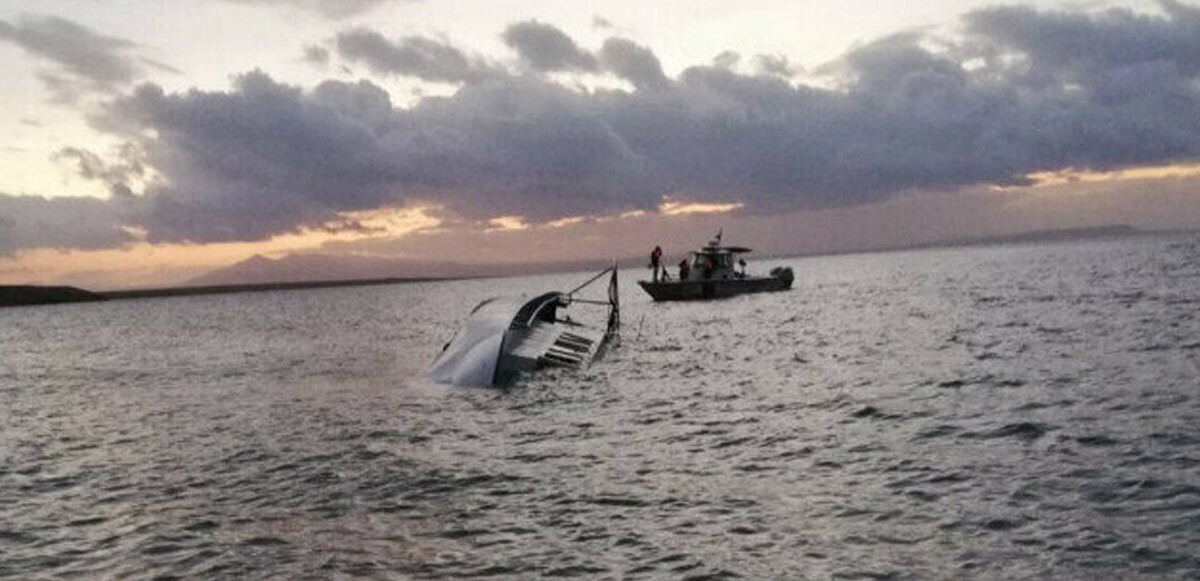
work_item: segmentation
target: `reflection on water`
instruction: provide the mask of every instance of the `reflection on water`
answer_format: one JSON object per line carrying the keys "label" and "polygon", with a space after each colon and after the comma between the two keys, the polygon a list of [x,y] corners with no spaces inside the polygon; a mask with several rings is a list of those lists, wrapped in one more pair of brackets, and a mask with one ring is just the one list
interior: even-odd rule
{"label": "reflection on water", "polygon": [[1121,578],[1196,578],[1200,569],[1200,402],[1195,391],[1200,355],[1200,237],[1170,236],[1081,243],[943,250],[789,260],[798,275],[794,291],[707,303],[651,304],[625,272],[623,346],[584,373],[552,372],[529,378],[508,391],[445,388],[418,376],[478,301],[494,294],[570,287],[579,275],[192,297],[0,310],[0,578],[497,578],[565,577],[650,579],[799,578],[1092,578],[1114,572]]}

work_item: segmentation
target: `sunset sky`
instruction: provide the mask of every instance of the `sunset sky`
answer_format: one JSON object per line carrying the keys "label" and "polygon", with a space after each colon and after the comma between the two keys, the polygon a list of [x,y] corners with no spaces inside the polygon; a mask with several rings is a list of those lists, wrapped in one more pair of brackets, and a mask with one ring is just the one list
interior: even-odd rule
{"label": "sunset sky", "polygon": [[724,227],[728,241],[776,254],[839,251],[1043,229],[1121,224],[1151,229],[1200,228],[1200,6],[1168,0],[1137,2],[1035,2],[1019,5],[977,1],[753,0],[566,1],[392,0],[42,0],[0,0],[0,256],[0,284],[63,283],[98,289],[173,285],[257,254],[275,257],[298,252],[484,263],[614,257],[642,254],[657,243],[678,254]]}

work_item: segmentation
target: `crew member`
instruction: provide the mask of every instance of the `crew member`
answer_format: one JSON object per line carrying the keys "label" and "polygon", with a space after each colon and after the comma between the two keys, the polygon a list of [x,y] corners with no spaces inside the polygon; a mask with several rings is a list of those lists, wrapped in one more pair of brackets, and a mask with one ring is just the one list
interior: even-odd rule
{"label": "crew member", "polygon": [[652,272],[652,280],[657,283],[659,279],[660,260],[663,252],[660,246],[656,246],[653,250],[650,256]]}
{"label": "crew member", "polygon": [[690,271],[690,266],[687,258],[685,257],[679,264],[679,277],[681,282],[687,280],[688,275]]}

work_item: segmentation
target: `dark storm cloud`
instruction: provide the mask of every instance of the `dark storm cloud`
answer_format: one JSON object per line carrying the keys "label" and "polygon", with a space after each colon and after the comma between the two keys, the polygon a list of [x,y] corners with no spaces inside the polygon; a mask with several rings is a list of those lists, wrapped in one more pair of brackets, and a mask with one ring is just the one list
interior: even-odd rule
{"label": "dark storm cloud", "polygon": [[456,83],[470,81],[490,74],[487,66],[474,61],[459,49],[437,40],[412,36],[401,38],[394,42],[389,40],[376,31],[360,28],[339,33],[335,40],[336,49],[343,59],[350,62],[361,62],[378,74],[410,76],[429,81]]}
{"label": "dark storm cloud", "polygon": [[92,249],[111,248],[132,241],[132,237],[120,228],[120,205],[98,199],[82,197],[58,198],[46,198],[35,196],[14,196],[0,193],[0,258],[22,249],[43,247],[60,248]]}
{"label": "dark storm cloud", "polygon": [[[116,101],[97,123],[120,135],[141,135],[136,147],[165,182],[126,204],[125,218],[155,241],[252,240],[341,220],[340,212],[419,202],[442,204],[447,216],[468,220],[520,214],[532,221],[656,208],[664,194],[699,201],[744,202],[744,212],[765,214],[875,202],[906,192],[1027,183],[1032,172],[1067,169],[1102,169],[1200,160],[1200,62],[1194,47],[1197,11],[1168,2],[1165,17],[1118,12],[1087,14],[1002,8],[971,13],[961,43],[934,42],[923,33],[898,34],[858,48],[837,61],[835,88],[798,85],[782,75],[742,74],[726,66],[697,66],[669,79],[650,50],[625,39],[608,39],[599,53],[602,68],[631,83],[635,90],[575,90],[541,77],[491,69],[483,76],[465,55],[440,43],[426,51],[361,30],[348,36],[364,42],[341,57],[373,62],[383,72],[460,82],[457,92],[398,109],[375,84],[327,82],[310,91],[284,85],[257,71],[239,78],[231,91],[168,93],[150,84]],[[1071,55],[1048,32],[1071,35],[1087,54]],[[1108,47],[1113,38],[1132,46],[1123,51]]]}
{"label": "dark storm cloud", "polygon": [[239,76],[232,92],[167,95],[155,85],[143,85],[135,93],[114,103],[103,123],[128,130],[152,129],[157,135],[138,144],[149,162],[170,184],[149,189],[141,201],[139,217],[153,241],[188,240],[195,242],[261,239],[304,226],[316,227],[336,218],[336,211],[376,208],[390,199],[395,186],[411,180],[403,165],[389,164],[380,141],[394,122],[391,105],[385,92],[367,82],[356,85],[327,82],[310,94],[276,83],[261,72]]}
{"label": "dark storm cloud", "polygon": [[1184,75],[1193,76],[1200,72],[1200,9],[1165,0],[1159,3],[1170,16],[1165,18],[1139,14],[1127,9],[1112,9],[1096,15],[1066,12],[1040,12],[1031,8],[1014,6],[984,9],[970,13],[965,18],[968,30],[975,38],[1004,50],[1013,51],[1028,57],[1030,77],[1052,79],[1071,77],[1087,80],[1120,68],[1155,63],[1172,64]]}
{"label": "dark storm cloud", "polygon": [[668,85],[669,81],[662,69],[660,62],[651,50],[626,39],[613,37],[605,41],[600,52],[600,58],[605,67],[621,78],[626,80],[639,89],[659,89]]}
{"label": "dark storm cloud", "polygon": [[[88,90],[110,92],[135,80],[146,62],[135,55],[135,43],[100,34],[69,20],[53,16],[20,18],[15,24],[0,20],[0,41],[11,42],[30,54],[56,64],[55,71],[41,73],[41,78],[60,100],[72,100],[81,93]],[[150,60],[155,69],[168,66]]]}
{"label": "dark storm cloud", "polygon": [[532,79],[512,77],[464,87],[455,98],[422,104],[410,110],[393,108],[385,91],[369,83],[326,82],[309,93],[277,83],[258,72],[239,77],[232,92],[168,94],[150,84],[114,104],[103,123],[130,132],[153,131],[140,145],[151,165],[169,180],[169,187],[154,188],[143,198],[138,219],[152,241],[188,241],[254,240],[303,227],[319,227],[338,218],[338,213],[422,200],[446,204],[463,213],[482,218],[516,212],[542,219],[635,206],[656,199],[636,157],[591,106],[589,98],[559,86]]}
{"label": "dark storm cloud", "polygon": [[518,53],[522,60],[535,70],[544,71],[572,70],[577,71],[594,71],[597,67],[596,58],[588,52],[581,49],[570,37],[554,26],[533,21],[511,24],[502,35],[504,42]]}
{"label": "dark storm cloud", "polygon": [[990,63],[987,69],[977,72],[1007,87],[1022,99],[1020,112],[1027,117],[1024,150],[1051,167],[1075,166],[1102,169],[1140,163],[1165,163],[1196,158],[1200,119],[1196,117],[1200,94],[1200,10],[1169,1],[1160,2],[1168,17],[1154,17],[1116,8],[1094,15],[1065,12],[1038,12],[1021,8],[1004,7],[977,11],[964,18],[972,39]]}

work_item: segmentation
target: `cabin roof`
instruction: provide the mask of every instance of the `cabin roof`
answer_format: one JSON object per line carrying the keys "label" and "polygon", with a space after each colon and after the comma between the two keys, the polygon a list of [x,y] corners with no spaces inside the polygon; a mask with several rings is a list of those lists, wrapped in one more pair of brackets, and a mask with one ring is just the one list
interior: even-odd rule
{"label": "cabin roof", "polygon": [[518,329],[530,326],[537,316],[547,305],[552,304],[557,305],[562,301],[563,293],[559,292],[548,292],[529,300],[517,310],[513,317],[510,329]]}
{"label": "cabin roof", "polygon": [[708,246],[694,252],[697,254],[706,254],[710,255],[721,254],[740,254],[752,252],[751,248],[741,247],[732,247]]}

